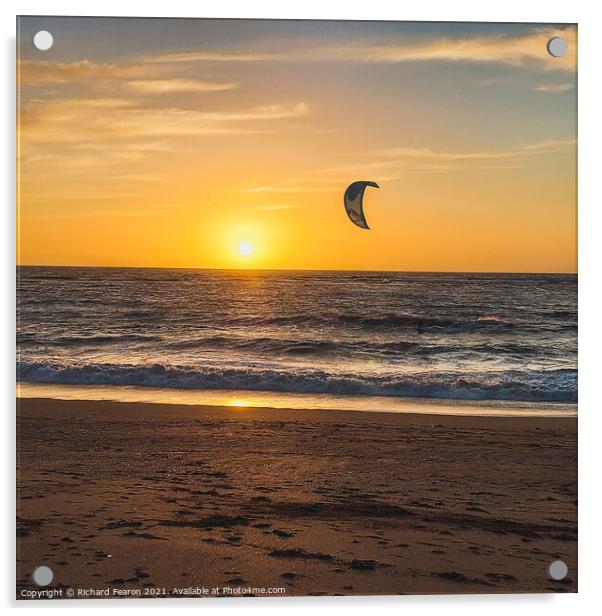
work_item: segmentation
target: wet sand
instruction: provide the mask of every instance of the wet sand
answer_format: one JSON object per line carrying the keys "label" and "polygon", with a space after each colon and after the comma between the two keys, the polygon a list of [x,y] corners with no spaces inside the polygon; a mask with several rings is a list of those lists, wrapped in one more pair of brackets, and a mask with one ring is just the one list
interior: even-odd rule
{"label": "wet sand", "polygon": [[[221,594],[261,594],[261,589],[282,588],[285,595],[451,593],[569,592],[577,590],[577,420],[573,418],[518,418],[232,408],[40,399],[18,399],[17,598],[38,589],[31,577],[35,566],[49,565],[56,575],[48,588],[109,591],[110,596],[197,596]],[[565,560],[570,570],[565,581],[550,580],[546,567],[555,559]]]}

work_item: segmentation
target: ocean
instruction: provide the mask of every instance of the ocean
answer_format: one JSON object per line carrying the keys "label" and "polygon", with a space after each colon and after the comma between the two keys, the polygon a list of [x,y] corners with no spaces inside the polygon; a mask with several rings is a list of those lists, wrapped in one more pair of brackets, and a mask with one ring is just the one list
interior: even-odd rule
{"label": "ocean", "polygon": [[402,399],[563,404],[577,402],[577,276],[570,275],[213,270],[52,267],[21,267],[17,271],[17,380],[23,384],[89,387],[168,392],[172,400],[189,399],[191,390],[199,393],[199,401],[229,392],[251,396],[304,396],[307,400],[337,401],[335,406],[375,398],[383,408]]}

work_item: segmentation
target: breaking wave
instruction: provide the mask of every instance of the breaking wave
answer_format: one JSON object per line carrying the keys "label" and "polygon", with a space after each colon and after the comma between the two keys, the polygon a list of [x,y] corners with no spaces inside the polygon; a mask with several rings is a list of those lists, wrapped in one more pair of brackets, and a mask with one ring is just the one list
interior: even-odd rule
{"label": "breaking wave", "polygon": [[470,375],[448,372],[438,374],[426,373],[373,375],[367,376],[349,373],[338,373],[312,369],[292,370],[260,366],[248,367],[226,367],[218,366],[196,367],[155,364],[145,365],[96,363],[22,362],[17,365],[18,379],[26,382],[89,385],[137,386],[163,388],[247,390],[321,394],[443,398],[473,400],[496,399],[521,401],[576,402],[577,374],[575,370],[563,369],[527,374],[518,371],[490,372]]}

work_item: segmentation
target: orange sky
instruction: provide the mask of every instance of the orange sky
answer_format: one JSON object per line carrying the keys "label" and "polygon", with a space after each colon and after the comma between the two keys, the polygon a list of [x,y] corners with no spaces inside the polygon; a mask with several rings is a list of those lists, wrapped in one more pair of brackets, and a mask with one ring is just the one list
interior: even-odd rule
{"label": "orange sky", "polygon": [[[56,44],[48,53],[32,50],[31,37],[41,26],[40,18],[21,18],[19,48],[19,264],[191,267],[232,267],[454,271],[576,272],[576,33],[573,27],[524,25],[169,20],[128,20],[90,19],[44,18],[44,27],[54,33]],[[365,210],[371,231],[360,230],[346,219],[342,198],[346,186],[357,179],[377,181],[381,189],[366,189]],[[554,33],[566,37],[570,51],[565,58],[550,58],[544,44]],[[240,255],[240,245],[251,246],[250,254]]]}

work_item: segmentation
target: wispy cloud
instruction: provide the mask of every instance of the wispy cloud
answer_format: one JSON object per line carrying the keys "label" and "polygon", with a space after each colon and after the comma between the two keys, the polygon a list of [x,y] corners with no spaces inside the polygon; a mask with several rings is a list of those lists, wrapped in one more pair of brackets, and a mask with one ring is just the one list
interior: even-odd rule
{"label": "wispy cloud", "polygon": [[565,83],[559,84],[540,84],[534,87],[534,90],[541,92],[554,93],[560,93],[565,92],[570,90],[574,87],[573,84]]}
{"label": "wispy cloud", "polygon": [[[576,63],[576,30],[542,28],[521,36],[473,37],[425,40],[411,44],[366,41],[363,45],[334,46],[330,41],[309,49],[294,44],[272,52],[194,50],[124,58],[119,61],[104,62],[87,59],[70,62],[21,60],[18,74],[21,86],[45,86],[39,90],[31,88],[23,98],[19,119],[20,152],[23,174],[31,169],[49,178],[74,176],[99,179],[129,176],[131,184],[149,183],[148,165],[136,163],[157,158],[154,154],[184,153],[198,147],[195,138],[274,133],[283,125],[290,129],[294,124],[317,133],[335,130],[327,125],[306,126],[310,108],[305,100],[272,101],[262,105],[246,105],[240,102],[258,98],[242,96],[248,88],[253,96],[253,83],[240,74],[217,77],[211,63],[300,62],[402,63],[407,62],[495,63],[544,71],[549,69],[574,70]],[[308,175],[286,178],[259,178],[257,183],[242,187],[241,192],[274,194],[276,202],[257,207],[266,211],[288,209],[287,195],[337,192],[350,177],[365,177],[377,181],[393,181],[408,173],[450,173],[467,169],[516,168],[528,157],[557,151],[574,145],[574,141],[549,141],[503,150],[451,151],[401,146],[371,151],[364,161],[342,155]],[[551,75],[541,76],[532,87],[539,92],[558,93],[573,88],[571,75],[565,74],[554,83]],[[564,58],[552,58],[545,49],[548,39],[559,34],[569,43],[569,52]],[[185,105],[171,94],[216,92],[206,97],[187,97]],[[241,89],[241,96],[230,96],[227,107],[219,102],[219,93]],[[500,75],[492,74],[482,85],[500,84]]]}
{"label": "wispy cloud", "polygon": [[[320,45],[310,49],[298,48],[269,52],[192,50],[180,52],[149,54],[124,59],[117,63],[97,62],[85,59],[69,63],[52,61],[21,60],[19,70],[19,78],[22,85],[57,84],[112,80],[129,80],[142,91],[154,92],[163,88],[174,88],[168,91],[200,91],[201,84],[210,82],[198,81],[195,89],[192,81],[173,73],[195,64],[222,62],[234,63],[275,61],[280,62],[322,62],[391,63],[428,62],[475,63],[496,63],[542,70],[576,71],[577,37],[575,27],[561,28],[539,28],[521,36],[501,35],[489,37],[478,36],[459,38],[434,39],[404,44],[367,41],[363,44],[334,46]],[[554,36],[561,36],[568,42],[568,52],[560,58],[551,57],[546,48],[547,41]],[[482,81],[485,86],[493,83],[496,78]],[[236,87],[231,82],[228,88],[212,88],[215,90]]]}
{"label": "wispy cloud", "polygon": [[550,139],[521,145],[518,151],[523,152],[545,153],[554,152],[569,148],[574,148],[577,144],[576,139],[572,138],[570,139]]}
{"label": "wispy cloud", "polygon": [[172,79],[140,79],[126,82],[125,85],[129,90],[143,94],[162,94],[192,92],[209,92],[231,90],[238,88],[240,84],[235,82],[214,82],[194,80],[178,78]]}
{"label": "wispy cloud", "polygon": [[576,145],[574,138],[565,140],[549,140],[533,143],[523,144],[511,150],[488,150],[466,151],[439,151],[426,148],[396,147],[380,150],[379,153],[384,156],[403,159],[422,159],[451,161],[474,160],[504,159],[521,157],[555,151]]}
{"label": "wispy cloud", "polygon": [[146,72],[145,66],[131,62],[115,63],[108,63],[96,62],[85,59],[77,61],[68,63],[53,61],[29,60],[21,60],[19,64],[18,76],[21,85],[56,84],[86,82],[107,79],[128,79],[138,77]]}
{"label": "wispy cloud", "polygon": [[469,165],[441,165],[432,164],[413,167],[406,169],[404,173],[414,175],[441,174],[446,173],[467,172],[469,173],[477,171],[498,171],[524,169],[525,164],[505,164]]}
{"label": "wispy cloud", "polygon": [[137,59],[141,62],[161,64],[162,63],[178,63],[201,62],[252,62],[272,60],[286,59],[289,54],[276,52],[270,53],[240,52],[216,51],[206,51],[201,50],[197,51],[152,54],[144,55]]}
{"label": "wispy cloud", "polygon": [[[507,35],[433,39],[409,44],[367,42],[363,44],[331,46],[323,45],[308,49],[298,47],[294,49],[266,52],[192,51],[145,55],[136,60],[147,63],[242,62],[286,61],[339,61],[365,63],[373,62],[388,63],[415,62],[446,62],[495,63],[544,69],[553,69],[569,71],[576,70],[576,29],[572,27],[559,28],[537,28],[526,34],[519,36]],[[568,53],[559,59],[550,56],[546,48],[547,41],[554,36],[561,36],[568,42]]]}
{"label": "wispy cloud", "polygon": [[[108,136],[121,139],[136,137],[159,138],[225,134],[240,134],[263,131],[266,122],[304,116],[309,113],[309,107],[305,102],[263,105],[240,110],[218,111],[208,111],[174,108],[150,108],[137,106],[129,99],[53,99],[32,101],[21,114],[21,139],[36,142],[69,143],[84,141],[104,140]],[[103,113],[98,113],[98,108],[103,108]]]}
{"label": "wispy cloud", "polygon": [[92,186],[106,194],[117,195],[122,199],[114,184],[147,190],[152,174],[149,170],[155,168],[161,177],[163,165],[156,166],[158,160],[171,160],[170,156],[186,156],[188,152],[207,151],[207,146],[200,147],[199,138],[216,138],[222,135],[247,135],[273,132],[275,123],[307,115],[310,111],[306,103],[281,103],[221,111],[140,106],[130,99],[72,99],[31,100],[19,116],[20,170],[23,184],[32,187],[38,183],[51,182],[57,195],[70,195],[72,185],[85,182],[93,195]]}
{"label": "wispy cloud", "polygon": [[231,90],[239,87],[239,83],[230,81],[224,82],[190,78],[186,76],[180,76],[172,67],[146,61],[142,62],[136,60],[126,59],[116,63],[105,63],[84,59],[68,63],[49,61],[20,60],[18,75],[20,86],[79,85],[93,87],[99,89],[112,90],[118,85],[140,94],[152,94]]}
{"label": "wispy cloud", "polygon": [[[575,83],[563,82],[561,83],[541,83],[533,85],[529,85],[528,89],[535,91],[547,93],[560,93],[568,91],[575,87]],[[514,81],[510,75],[506,75],[503,77],[501,76],[483,79],[478,82],[480,86],[488,88],[487,87],[512,85],[516,86],[516,81]]]}
{"label": "wispy cloud", "polygon": [[335,186],[317,183],[290,183],[292,184],[271,185],[255,184],[251,184],[240,189],[241,192],[250,193],[275,193],[286,194],[311,193],[332,192],[339,189]]}
{"label": "wispy cloud", "polygon": [[501,77],[497,76],[497,77],[486,78],[481,80],[478,82],[480,86],[485,87],[489,87],[497,85],[503,83],[503,79]]}
{"label": "wispy cloud", "polygon": [[514,148],[505,150],[481,150],[447,151],[435,150],[424,148],[399,147],[389,148],[375,152],[382,158],[372,163],[377,172],[380,168],[382,172],[397,168],[404,173],[420,174],[431,173],[448,173],[468,171],[503,170],[524,168],[529,157],[541,156],[566,150],[576,145],[574,138],[564,140],[547,140],[533,143],[521,144]]}
{"label": "wispy cloud", "polygon": [[[554,69],[568,71],[576,70],[576,32],[573,27],[563,29],[546,29],[536,30],[529,34],[517,37],[508,36],[455,38],[435,40],[403,45],[388,44],[366,45],[346,47],[331,51],[332,56],[342,59],[350,59],[357,62],[399,63],[404,62],[448,62],[499,63],[517,66],[528,66],[545,70]],[[546,45],[549,39],[555,36],[561,36],[568,42],[568,52],[560,58],[554,58],[547,52]]]}

